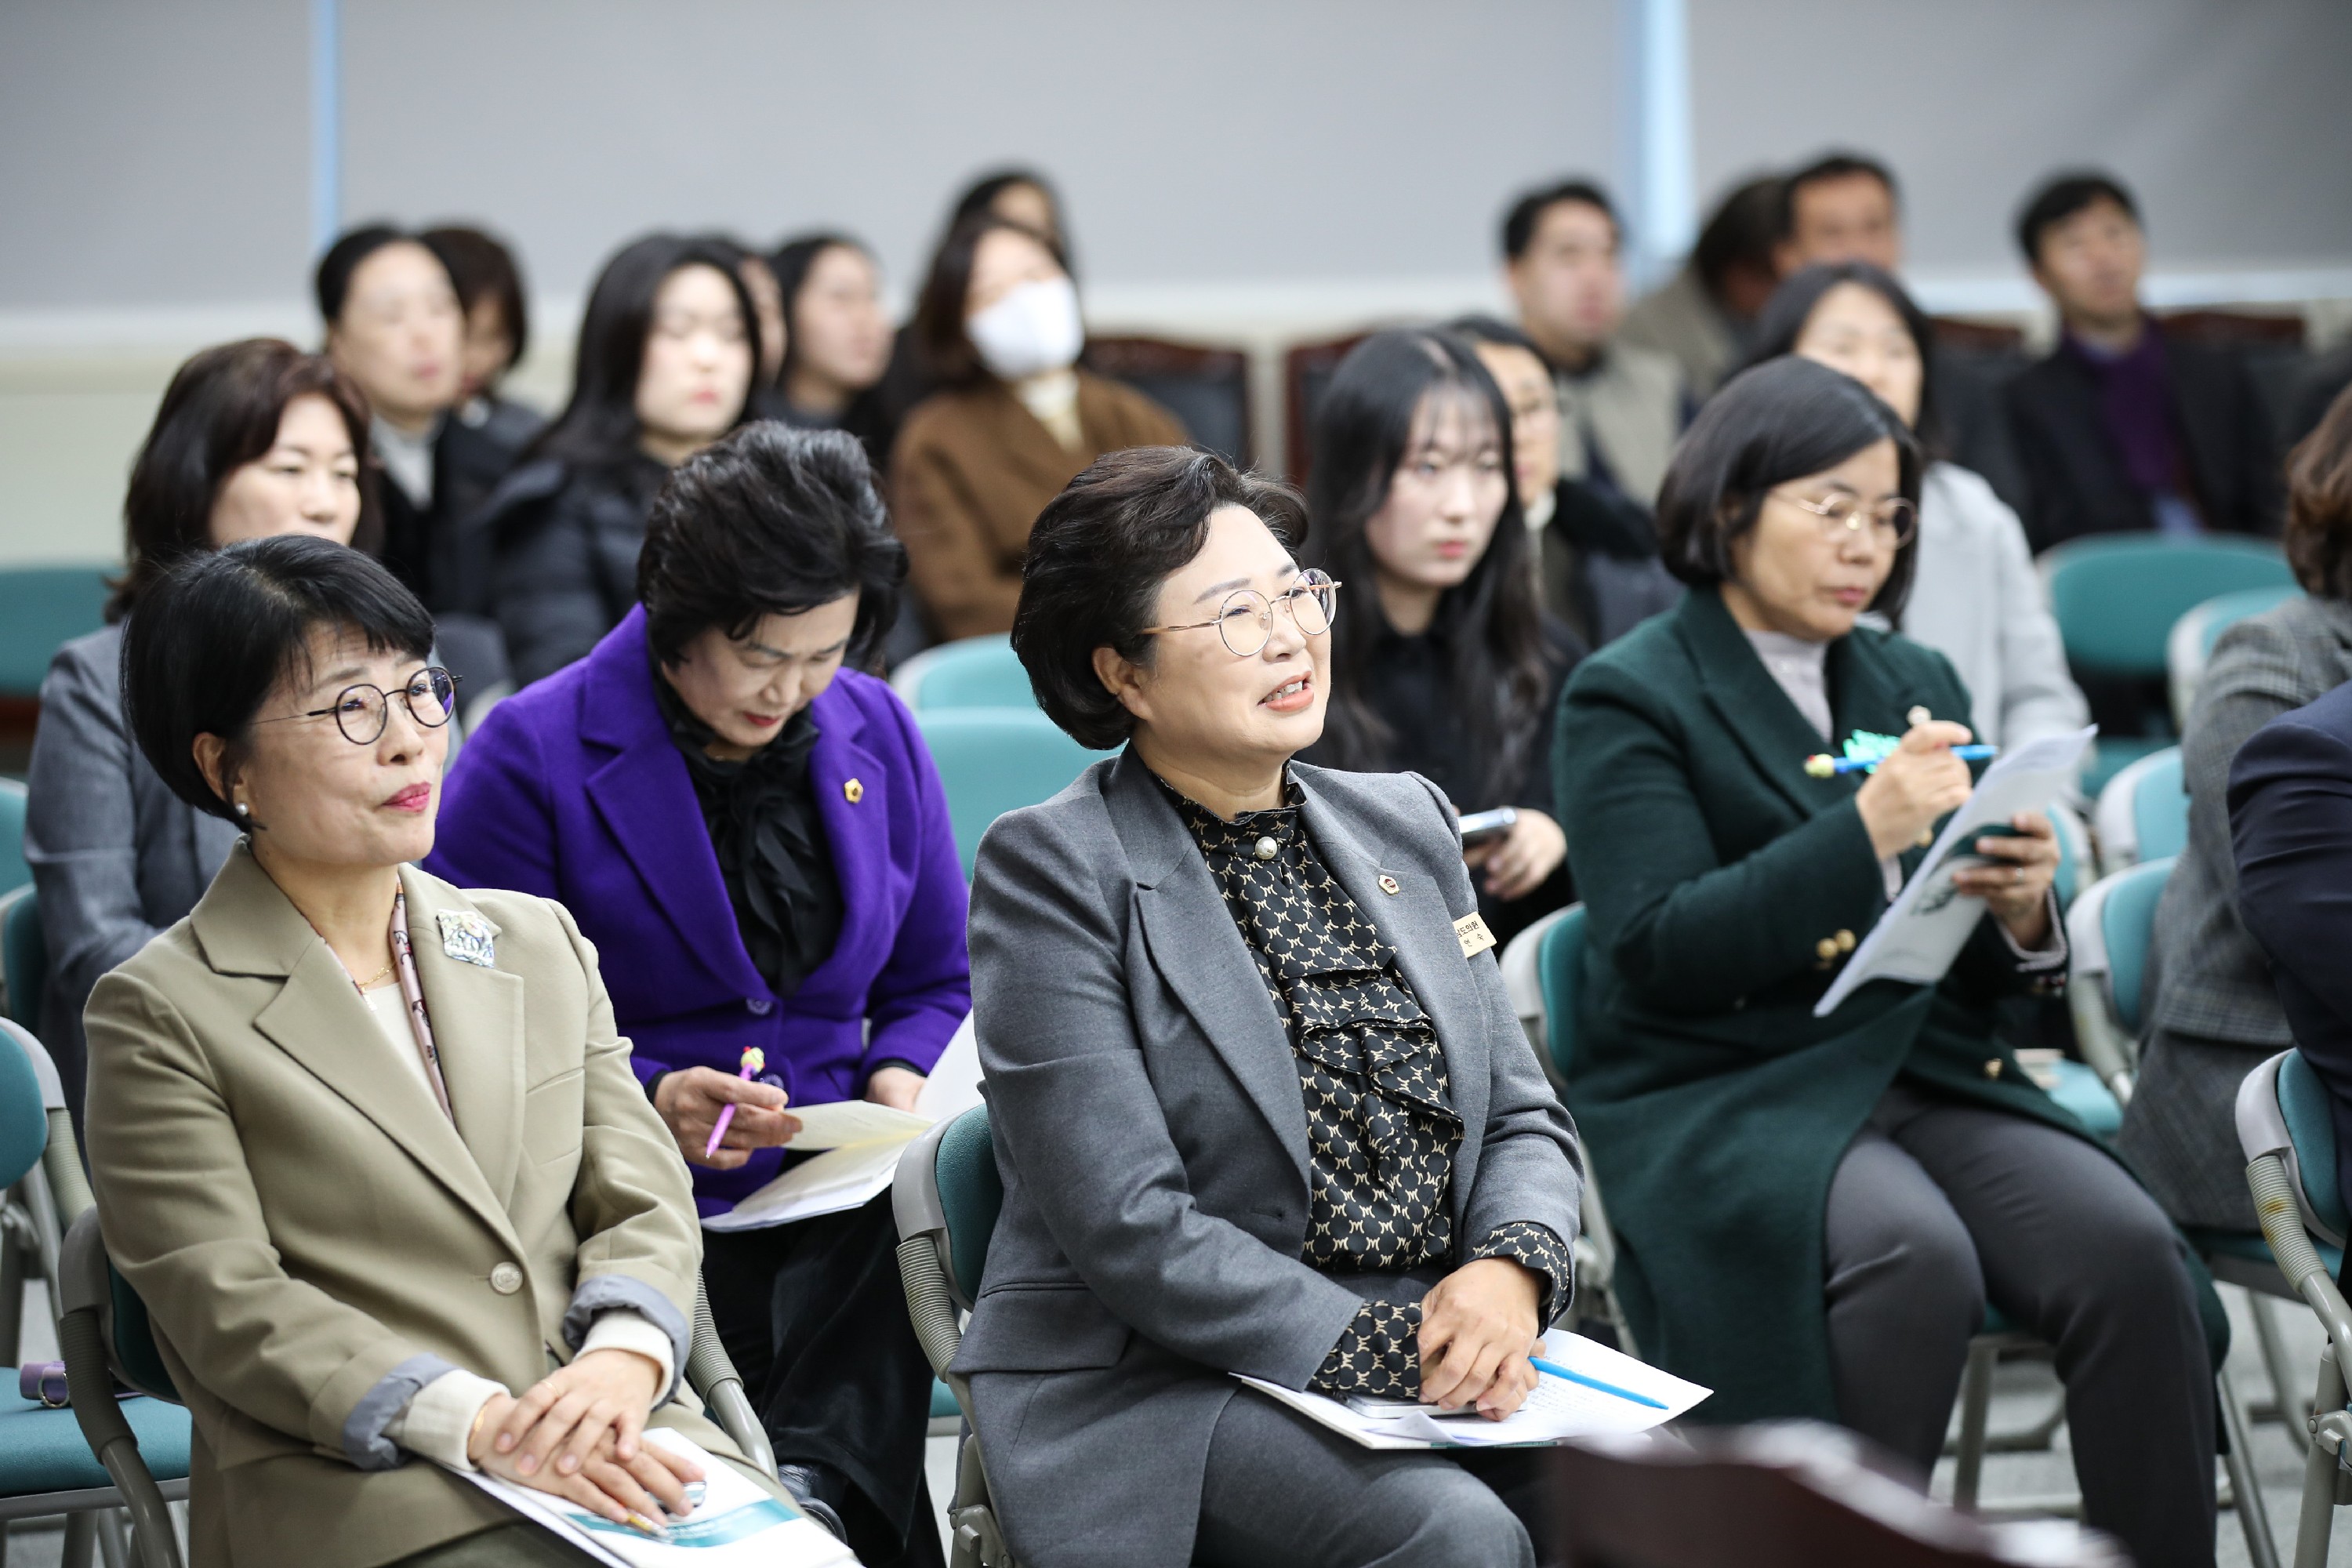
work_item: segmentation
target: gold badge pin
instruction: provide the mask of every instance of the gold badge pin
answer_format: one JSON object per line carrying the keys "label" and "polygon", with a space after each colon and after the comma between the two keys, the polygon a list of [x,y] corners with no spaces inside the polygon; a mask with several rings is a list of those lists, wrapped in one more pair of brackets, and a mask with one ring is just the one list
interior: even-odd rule
{"label": "gold badge pin", "polygon": [[1453,922],[1465,957],[1471,958],[1496,946],[1496,940],[1479,914],[1474,912]]}
{"label": "gold badge pin", "polygon": [[1400,884],[1391,875],[1382,874],[1378,878],[1378,885],[1384,893],[1393,896],[1400,892]]}
{"label": "gold badge pin", "polygon": [[865,791],[862,782],[852,777],[844,784],[843,788],[845,798],[849,804],[856,805],[862,800]]}

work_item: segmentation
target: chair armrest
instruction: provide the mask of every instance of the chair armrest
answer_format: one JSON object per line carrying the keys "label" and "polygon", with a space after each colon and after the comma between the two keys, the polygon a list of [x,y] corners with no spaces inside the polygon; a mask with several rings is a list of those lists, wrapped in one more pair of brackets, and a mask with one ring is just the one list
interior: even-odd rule
{"label": "chair armrest", "polygon": [[106,1258],[94,1208],[74,1221],[61,1250],[59,1290],[65,1311],[58,1330],[66,1366],[70,1405],[87,1443],[122,1494],[133,1519],[133,1540],[140,1568],[182,1568],[182,1562],[165,1500],[140,1454],[137,1438],[118,1402],[102,1314],[110,1295]]}
{"label": "chair armrest", "polygon": [[2287,1280],[2315,1311],[2328,1333],[2340,1364],[2352,1358],[2352,1310],[2330,1276],[2305,1230],[2301,1209],[2283,1157],[2275,1152],[2260,1154],[2247,1166],[2247,1176],[2263,1236]]}
{"label": "chair armrest", "polygon": [[693,1328],[685,1371],[688,1383],[709,1409],[713,1417],[758,1468],[773,1479],[778,1472],[771,1442],[717,1331],[704,1284],[698,1271],[693,1315]]}

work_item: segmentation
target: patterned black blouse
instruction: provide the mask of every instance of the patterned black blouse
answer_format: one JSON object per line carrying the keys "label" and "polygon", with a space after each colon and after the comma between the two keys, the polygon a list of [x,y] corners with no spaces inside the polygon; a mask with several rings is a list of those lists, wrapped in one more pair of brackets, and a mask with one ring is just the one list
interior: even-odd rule
{"label": "patterned black blouse", "polygon": [[[1463,1131],[1434,1029],[1379,932],[1321,861],[1300,823],[1298,786],[1286,781],[1285,806],[1223,820],[1161,784],[1198,843],[1290,1037],[1301,1079],[1309,1138],[1309,1219],[1302,1260],[1326,1271],[1402,1270],[1450,1262],[1455,1251],[1448,1204],[1454,1157]],[[1328,1355],[1311,1384],[1326,1392],[1410,1399],[1419,1393],[1421,1304],[1368,1301]],[[1540,1314],[1546,1325],[1570,1300],[1570,1250],[1548,1226],[1524,1221],[1498,1226],[1468,1251],[1467,1259],[1509,1257],[1546,1279]]]}

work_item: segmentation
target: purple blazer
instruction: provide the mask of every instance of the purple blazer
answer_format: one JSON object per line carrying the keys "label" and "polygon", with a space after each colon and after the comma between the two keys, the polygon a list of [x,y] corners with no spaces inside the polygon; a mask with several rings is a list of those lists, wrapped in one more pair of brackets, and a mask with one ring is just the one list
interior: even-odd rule
{"label": "purple blazer", "polygon": [[[796,1104],[842,1100],[860,1093],[874,1064],[898,1059],[928,1072],[971,1005],[966,938],[967,892],[938,773],[908,710],[884,681],[845,669],[811,707],[819,734],[808,767],[844,900],[844,921],[836,947],[787,1002],[777,997],[745,950],[689,776],[656,700],[642,606],[635,608],[583,659],[503,700],[466,743],[446,782],[429,870],[459,886],[517,889],[561,900],[597,948],[620,1031],[631,1038],[638,1078],[698,1064],[735,1073],[744,1047],[759,1046]],[[782,1152],[765,1149],[735,1172],[692,1170],[700,1213],[720,1214],[776,1174]]]}

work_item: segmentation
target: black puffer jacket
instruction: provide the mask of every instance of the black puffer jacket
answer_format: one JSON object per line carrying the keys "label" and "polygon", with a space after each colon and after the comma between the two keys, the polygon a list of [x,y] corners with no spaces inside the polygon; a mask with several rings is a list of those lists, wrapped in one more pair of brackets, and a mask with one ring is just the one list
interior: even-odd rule
{"label": "black puffer jacket", "polygon": [[483,608],[499,623],[515,683],[525,686],[586,655],[635,602],[635,567],[651,504],[668,470],[650,458],[632,453],[614,463],[591,468],[554,458],[539,459],[518,469],[499,488],[478,519],[470,545],[489,559],[490,602]]}

